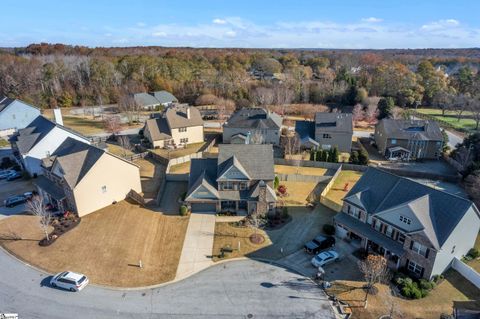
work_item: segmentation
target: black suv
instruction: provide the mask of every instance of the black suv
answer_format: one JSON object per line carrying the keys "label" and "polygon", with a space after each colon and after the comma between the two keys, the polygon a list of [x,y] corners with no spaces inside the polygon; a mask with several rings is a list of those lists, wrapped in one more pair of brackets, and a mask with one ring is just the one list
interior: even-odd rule
{"label": "black suv", "polygon": [[312,240],[308,242],[304,245],[304,249],[306,253],[312,254],[316,254],[323,250],[327,248],[329,248],[335,245],[335,238],[330,236],[317,235],[313,240]]}

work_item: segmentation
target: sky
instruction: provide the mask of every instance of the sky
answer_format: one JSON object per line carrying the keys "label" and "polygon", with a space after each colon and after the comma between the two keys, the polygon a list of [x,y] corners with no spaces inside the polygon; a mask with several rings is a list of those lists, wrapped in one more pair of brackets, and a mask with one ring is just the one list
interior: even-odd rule
{"label": "sky", "polygon": [[480,46],[480,0],[315,0],[266,1],[262,0],[206,0],[176,1],[118,0],[114,1],[98,0],[69,1],[45,0],[2,0],[2,17],[0,21],[0,47],[26,46],[31,43],[61,43],[94,47],[159,45],[164,46],[274,48],[348,48],[352,49],[417,48],[468,48]]}

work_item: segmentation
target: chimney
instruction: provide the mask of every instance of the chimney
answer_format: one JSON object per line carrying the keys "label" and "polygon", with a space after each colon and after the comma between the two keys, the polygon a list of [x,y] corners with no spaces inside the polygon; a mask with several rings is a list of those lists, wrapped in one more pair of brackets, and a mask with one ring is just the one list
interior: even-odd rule
{"label": "chimney", "polygon": [[261,216],[266,216],[264,215],[268,212],[267,193],[267,186],[266,184],[262,179],[259,183],[259,192],[257,204],[256,209],[256,213],[260,215]]}
{"label": "chimney", "polygon": [[54,115],[55,121],[56,123],[63,126],[63,120],[61,110],[58,108],[56,108],[52,111],[54,111]]}
{"label": "chimney", "polygon": [[186,108],[186,113],[187,119],[190,119],[191,117],[191,113],[190,108],[188,105]]}

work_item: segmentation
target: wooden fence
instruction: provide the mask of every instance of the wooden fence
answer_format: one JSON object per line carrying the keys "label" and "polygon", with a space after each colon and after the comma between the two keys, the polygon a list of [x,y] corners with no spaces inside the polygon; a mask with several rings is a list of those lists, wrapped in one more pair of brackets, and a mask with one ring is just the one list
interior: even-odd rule
{"label": "wooden fence", "polygon": [[275,158],[273,162],[277,165],[286,165],[293,166],[308,167],[312,167],[338,170],[339,167],[341,167],[345,170],[350,170],[363,172],[367,170],[369,166],[360,165],[345,163],[337,163],[325,162],[315,161],[299,160],[295,160]]}
{"label": "wooden fence", "polygon": [[330,176],[317,176],[311,175],[291,174],[276,174],[280,181],[302,182],[326,183],[333,177]]}
{"label": "wooden fence", "polygon": [[338,212],[342,210],[342,205],[338,204],[339,203],[334,202],[326,197],[326,194],[330,191],[332,187],[342,170],[342,165],[340,165],[320,195],[320,203],[321,203],[331,209]]}

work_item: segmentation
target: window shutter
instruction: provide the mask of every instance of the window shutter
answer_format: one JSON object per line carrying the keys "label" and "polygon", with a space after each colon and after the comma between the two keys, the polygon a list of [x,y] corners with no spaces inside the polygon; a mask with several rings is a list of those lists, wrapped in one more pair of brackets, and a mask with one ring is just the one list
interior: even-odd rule
{"label": "window shutter", "polygon": [[425,258],[428,258],[430,250],[429,248],[426,249]]}
{"label": "window shutter", "polygon": [[421,274],[420,272],[420,277],[423,278],[425,268],[422,267]]}
{"label": "window shutter", "polygon": [[413,239],[410,243],[410,250],[412,250],[413,246],[413,242],[414,244]]}

